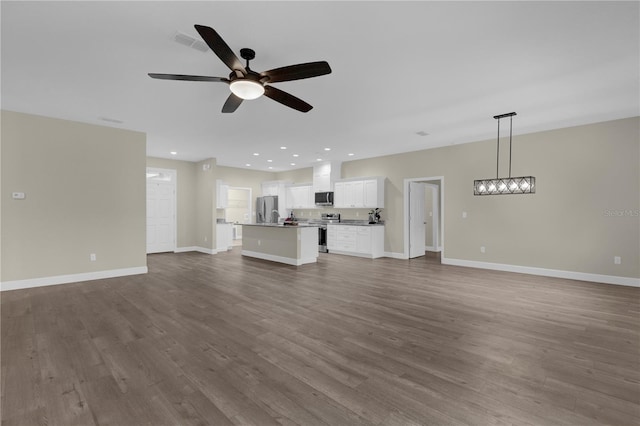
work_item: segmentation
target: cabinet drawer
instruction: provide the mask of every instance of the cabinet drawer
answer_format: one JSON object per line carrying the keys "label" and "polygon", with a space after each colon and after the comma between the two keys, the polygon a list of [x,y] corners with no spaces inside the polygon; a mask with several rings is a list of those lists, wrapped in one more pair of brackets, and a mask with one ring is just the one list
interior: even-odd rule
{"label": "cabinet drawer", "polygon": [[339,230],[339,232],[345,232],[354,233],[356,232],[358,227],[356,226],[340,225]]}
{"label": "cabinet drawer", "polygon": [[339,241],[336,245],[336,250],[347,251],[348,251],[352,252],[356,250],[356,246],[355,241],[351,242],[347,241]]}

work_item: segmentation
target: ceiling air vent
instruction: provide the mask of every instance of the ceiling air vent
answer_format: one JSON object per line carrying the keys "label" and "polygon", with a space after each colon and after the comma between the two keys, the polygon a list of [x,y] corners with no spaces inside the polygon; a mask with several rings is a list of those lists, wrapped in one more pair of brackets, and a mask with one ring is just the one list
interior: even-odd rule
{"label": "ceiling air vent", "polygon": [[208,52],[208,46],[201,40],[199,40],[187,34],[177,31],[174,36],[174,41],[180,44],[193,48],[202,52]]}

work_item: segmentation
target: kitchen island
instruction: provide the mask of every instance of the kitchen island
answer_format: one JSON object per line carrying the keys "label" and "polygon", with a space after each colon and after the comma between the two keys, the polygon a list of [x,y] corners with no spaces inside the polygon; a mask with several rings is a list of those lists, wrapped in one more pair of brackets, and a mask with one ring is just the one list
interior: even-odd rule
{"label": "kitchen island", "polygon": [[316,263],[318,258],[318,226],[312,225],[306,225],[293,226],[278,224],[243,224],[242,255],[297,266],[310,263]]}

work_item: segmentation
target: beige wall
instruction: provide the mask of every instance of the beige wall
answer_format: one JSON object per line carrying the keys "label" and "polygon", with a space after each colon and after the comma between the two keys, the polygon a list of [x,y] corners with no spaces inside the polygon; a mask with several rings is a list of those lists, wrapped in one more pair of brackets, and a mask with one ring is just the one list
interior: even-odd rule
{"label": "beige wall", "polygon": [[[132,268],[146,268],[146,255],[145,160],[146,136],[142,133],[6,111],[2,111],[1,147],[2,153],[1,278],[2,282]],[[26,200],[12,200],[12,192],[26,192]],[[90,262],[90,253],[96,253],[96,262]]]}
{"label": "beige wall", "polygon": [[197,236],[196,211],[195,207],[196,199],[196,164],[192,162],[148,157],[146,161],[147,167],[170,169],[176,170],[177,180],[176,195],[177,233],[177,239],[176,248],[180,248],[197,246]]}
{"label": "beige wall", "polygon": [[[387,177],[385,218],[386,222],[385,251],[403,253],[403,183],[405,178],[444,176],[444,257],[448,258],[626,277],[640,277],[640,220],[639,130],[640,118],[626,119],[518,136],[513,139],[513,176],[532,175],[536,177],[537,193],[531,195],[473,196],[473,179],[495,177],[495,140],[342,163],[343,178],[381,174]],[[614,255],[622,258],[622,265],[614,265]],[[486,246],[486,253],[480,253],[480,246]],[[467,219],[462,219],[462,212],[467,212]]]}

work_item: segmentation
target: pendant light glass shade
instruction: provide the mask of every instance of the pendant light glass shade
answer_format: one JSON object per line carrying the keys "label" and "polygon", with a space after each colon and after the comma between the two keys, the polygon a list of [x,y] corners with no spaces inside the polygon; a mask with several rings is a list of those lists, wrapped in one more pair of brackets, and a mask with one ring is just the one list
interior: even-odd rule
{"label": "pendant light glass shade", "polygon": [[263,85],[258,82],[246,79],[239,79],[231,82],[230,85],[230,90],[237,96],[242,99],[246,100],[250,100],[255,99],[263,95],[265,90]]}
{"label": "pendant light glass shade", "polygon": [[531,176],[515,177],[511,177],[511,157],[512,135],[512,117],[517,114],[514,112],[504,114],[493,117],[498,120],[497,155],[496,176],[498,176],[500,155],[499,154],[500,126],[499,119],[509,117],[510,119],[509,152],[509,177],[504,178],[486,179],[474,180],[474,195],[490,195],[513,194],[530,194],[536,192],[535,177]]}

